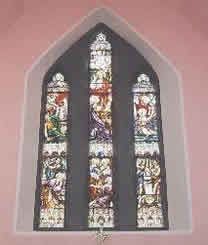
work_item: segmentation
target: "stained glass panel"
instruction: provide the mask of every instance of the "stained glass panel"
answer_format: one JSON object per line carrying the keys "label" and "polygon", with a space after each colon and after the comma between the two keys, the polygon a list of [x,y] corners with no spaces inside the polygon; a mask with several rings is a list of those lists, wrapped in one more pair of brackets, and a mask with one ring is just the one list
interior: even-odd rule
{"label": "stained glass panel", "polygon": [[137,226],[140,228],[160,228],[164,226],[163,215],[161,201],[160,195],[139,195],[138,197],[137,216]]}
{"label": "stained glass panel", "polygon": [[112,95],[110,94],[96,94],[91,91],[90,100],[90,140],[94,140],[98,142],[103,141],[111,141],[112,139],[112,122],[111,107]]}
{"label": "stained glass panel", "polygon": [[147,142],[158,141],[158,125],[156,105],[156,98],[154,94],[150,93],[146,94],[134,93],[134,108],[135,128],[134,126],[135,133],[134,131],[136,141],[145,141]]}
{"label": "stained glass panel", "polygon": [[42,146],[41,167],[41,186],[40,199],[41,203],[40,208],[39,228],[57,228],[64,227],[65,198],[66,189],[65,189],[67,165],[67,136],[68,128],[67,124],[68,116],[68,102],[70,90],[69,85],[64,79],[63,74],[58,73],[53,76],[53,80],[49,82],[47,86],[47,93],[45,107],[45,118],[43,132],[44,130],[44,141]]}
{"label": "stained glass panel", "polygon": [[137,158],[136,164],[137,170],[137,193],[138,195],[142,195],[151,194],[151,195],[156,194],[160,194],[160,168],[159,161],[154,159],[154,156],[153,159],[147,158]]}
{"label": "stained glass panel", "polygon": [[[53,75],[51,80],[45,80],[42,103],[37,185],[34,225],[35,230],[80,230],[104,228],[116,230],[128,230],[157,228],[162,229],[168,227],[166,208],[165,184],[164,180],[165,176],[159,95],[159,89],[154,72],[145,60],[137,53],[135,49],[102,24],[79,40],[77,45],[73,45],[53,66],[47,73],[47,77]],[[132,110],[129,110],[129,95],[127,79],[135,73],[135,67],[144,66],[144,71],[151,71],[146,74],[140,74],[132,86]],[[66,75],[74,78],[73,99],[71,99],[71,85],[61,73],[50,74],[58,69],[65,70]],[[86,73],[86,65],[89,57],[89,73]],[[75,107],[71,114],[71,104],[73,100]],[[115,171],[115,158],[119,169]],[[90,82],[88,87],[85,82],[87,78]],[[116,111],[112,114],[112,104]],[[132,150],[132,142],[134,146],[134,154]],[[112,65],[112,50],[114,54]],[[89,146],[88,155],[86,151],[88,145]],[[85,184],[88,175],[88,185]],[[71,125],[73,117],[73,131]],[[75,139],[71,145],[71,138]],[[133,117],[133,122],[128,121]],[[74,164],[70,164],[72,158]],[[93,35],[95,39],[91,42]]]}
{"label": "stained glass panel", "polygon": [[113,192],[112,191],[112,159],[110,158],[102,157],[104,158],[97,157],[99,158],[94,158],[90,159],[90,172],[89,189],[88,187],[89,193],[89,208],[108,208],[113,206],[112,201]]}
{"label": "stained glass panel", "polygon": [[112,83],[111,50],[111,44],[106,40],[106,36],[102,33],[100,33],[96,36],[96,40],[90,45],[90,82],[89,86],[90,98],[89,107],[90,105],[89,114],[89,170],[89,186],[88,188],[89,204],[88,224],[89,228],[106,227],[114,227],[114,214],[112,196],[113,198],[112,173],[112,159],[113,155],[112,134],[112,88],[111,81]]}
{"label": "stained glass panel", "polygon": [[136,168],[136,182],[137,204],[137,228],[158,228],[164,226],[164,219],[162,210],[161,195],[161,154],[160,150],[161,142],[161,136],[159,132],[160,115],[158,112],[158,96],[157,92],[149,78],[146,74],[142,74],[137,78],[137,82],[133,85],[133,89],[134,121],[134,138],[135,146]]}

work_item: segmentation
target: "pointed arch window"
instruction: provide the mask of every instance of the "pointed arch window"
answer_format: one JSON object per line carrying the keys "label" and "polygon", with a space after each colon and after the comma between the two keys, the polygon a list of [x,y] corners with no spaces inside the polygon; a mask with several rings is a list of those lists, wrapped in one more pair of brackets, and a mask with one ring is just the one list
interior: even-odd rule
{"label": "pointed arch window", "polygon": [[153,69],[135,49],[115,33],[103,24],[98,24],[78,41],[61,56],[46,74],[43,82],[38,166],[34,226],[34,230],[73,230],[77,231],[97,229],[101,226],[108,230],[135,230],[168,229],[167,201],[162,133],[162,123],[160,109],[160,95],[158,78]]}

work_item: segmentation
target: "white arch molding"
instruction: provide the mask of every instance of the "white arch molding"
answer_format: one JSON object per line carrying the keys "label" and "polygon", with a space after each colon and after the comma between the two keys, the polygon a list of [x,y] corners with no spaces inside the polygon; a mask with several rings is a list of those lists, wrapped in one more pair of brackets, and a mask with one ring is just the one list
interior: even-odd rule
{"label": "white arch molding", "polygon": [[[33,228],[33,219],[35,196],[38,149],[41,99],[43,77],[52,64],[76,41],[89,30],[97,24],[101,22],[105,24],[127,41],[139,51],[152,66],[159,78],[160,83],[161,101],[161,107],[163,127],[164,147],[166,168],[167,180],[167,190],[169,210],[169,223],[170,227],[169,231],[143,232],[136,233],[155,234],[157,233],[164,234],[175,232],[184,233],[188,233],[192,231],[191,205],[191,199],[187,151],[185,145],[185,132],[183,120],[183,103],[180,74],[167,59],[163,56],[148,42],[122,19],[106,7],[93,10],[89,15],[85,17],[59,40],[54,43],[33,65],[26,75],[25,82],[23,117],[20,147],[17,198],[17,202],[15,226],[15,232],[19,232],[34,233]],[[56,234],[61,232],[55,232]],[[71,234],[72,232],[66,232]]]}

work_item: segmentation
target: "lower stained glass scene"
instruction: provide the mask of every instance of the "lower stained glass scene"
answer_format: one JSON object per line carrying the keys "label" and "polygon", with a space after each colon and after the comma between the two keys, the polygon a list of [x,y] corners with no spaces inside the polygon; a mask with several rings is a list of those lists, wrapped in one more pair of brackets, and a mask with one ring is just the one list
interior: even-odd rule
{"label": "lower stained glass scene", "polygon": [[163,221],[162,205],[161,204],[160,195],[142,195],[138,197],[137,224],[138,227],[141,228],[160,228],[164,226]]}
{"label": "lower stained glass scene", "polygon": [[44,145],[42,173],[41,180],[41,202],[40,223],[40,227],[63,227],[64,223],[64,210],[65,192],[66,170],[67,166],[66,165],[66,145],[64,142],[62,145],[58,144],[48,145],[49,144]]}
{"label": "lower stained glass scene", "polygon": [[68,129],[67,125],[68,107],[67,103],[69,92],[68,84],[65,82],[62,74],[59,73],[54,76],[52,81],[48,83],[47,90],[47,99],[45,105],[45,118],[43,130],[44,140],[41,151],[41,172],[40,203],[40,207],[39,228],[60,228],[64,227],[65,200],[67,164],[67,142],[66,138]]}
{"label": "lower stained glass scene", "polygon": [[89,189],[88,187],[89,195],[89,204],[90,214],[89,212],[90,227],[97,227],[99,226],[99,222],[102,222],[102,220],[98,220],[104,218],[105,226],[106,227],[112,227],[113,225],[113,205],[112,200],[113,196],[112,185],[112,158],[100,157],[98,158],[94,158],[90,159],[89,163],[90,165],[90,172]]}
{"label": "lower stained glass scene", "polygon": [[142,158],[137,158],[137,201],[137,222],[139,227],[162,227],[163,225],[162,209],[160,197],[160,181],[161,183],[160,174],[160,168],[159,163],[156,159]]}

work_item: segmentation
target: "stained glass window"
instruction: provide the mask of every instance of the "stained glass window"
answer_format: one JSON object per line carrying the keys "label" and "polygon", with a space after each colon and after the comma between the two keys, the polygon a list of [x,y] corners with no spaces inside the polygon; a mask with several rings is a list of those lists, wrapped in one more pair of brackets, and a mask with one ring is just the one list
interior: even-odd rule
{"label": "stained glass window", "polygon": [[44,228],[64,227],[65,198],[67,162],[67,145],[68,141],[67,137],[68,125],[68,105],[70,89],[69,84],[64,80],[64,76],[60,73],[56,73],[53,78],[47,85],[46,98],[43,109],[44,124],[42,129],[43,133],[43,138],[42,140],[40,157],[41,169],[40,194],[39,227]]}
{"label": "stained glass window", "polygon": [[112,184],[112,159],[113,155],[112,134],[112,112],[111,108],[112,100],[112,69],[111,44],[106,40],[106,36],[102,33],[100,33],[96,36],[96,40],[90,45],[90,74],[89,95],[90,93],[89,102],[90,105],[89,114],[90,123],[89,128],[89,175],[89,186],[88,190],[89,196],[89,207],[88,224],[90,228],[98,227],[102,226],[107,227],[113,227],[114,223],[113,201],[112,200],[113,195]]}
{"label": "stained glass window", "polygon": [[161,178],[162,180],[161,171],[161,150],[162,146],[161,131],[160,105],[158,99],[159,94],[157,89],[153,82],[151,81],[149,76],[145,74],[140,74],[137,78],[137,80],[132,89],[133,93],[134,119],[134,139],[135,143],[136,169],[137,173],[136,181],[137,203],[137,228],[155,228],[164,227],[164,221],[161,197]]}
{"label": "stained glass window", "polygon": [[99,24],[87,33],[62,55],[48,71],[44,79],[42,95],[37,178],[34,224],[34,230],[54,230],[75,231],[104,229],[109,230],[136,231],[134,230],[168,229],[167,205],[162,125],[160,109],[160,99],[159,82],[157,76],[152,68],[138,52],[132,46],[103,24]]}

